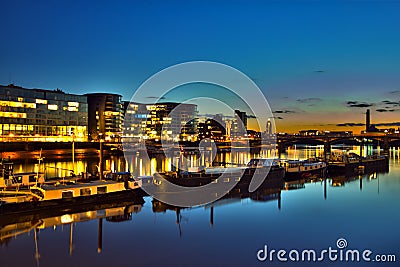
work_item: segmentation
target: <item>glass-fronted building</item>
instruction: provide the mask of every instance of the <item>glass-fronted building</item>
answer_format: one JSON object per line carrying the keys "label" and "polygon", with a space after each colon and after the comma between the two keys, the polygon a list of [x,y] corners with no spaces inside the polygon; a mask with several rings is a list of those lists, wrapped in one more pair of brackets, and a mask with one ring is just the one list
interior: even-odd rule
{"label": "glass-fronted building", "polygon": [[28,89],[12,85],[0,86],[0,139],[3,141],[56,141],[60,142],[65,141],[87,141],[87,123],[88,113],[87,96],[68,94],[60,90]]}
{"label": "glass-fronted building", "polygon": [[197,105],[169,102],[150,104],[126,102],[124,104],[125,113],[124,124],[124,130],[126,137],[159,141],[160,139],[172,141],[195,141],[197,138]]}
{"label": "glass-fronted building", "polygon": [[123,115],[123,111],[122,96],[117,94],[105,93],[89,93],[91,94],[86,94],[88,103],[88,127],[89,139],[93,141],[97,141],[101,139],[107,141],[119,141],[122,133]]}

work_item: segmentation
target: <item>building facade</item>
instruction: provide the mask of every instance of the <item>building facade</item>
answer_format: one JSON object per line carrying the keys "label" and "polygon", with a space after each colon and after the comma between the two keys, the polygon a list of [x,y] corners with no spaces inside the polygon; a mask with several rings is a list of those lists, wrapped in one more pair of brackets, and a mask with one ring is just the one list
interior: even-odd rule
{"label": "building facade", "polygon": [[149,104],[126,102],[124,104],[125,111],[124,124],[124,130],[126,137],[158,141],[162,139],[170,141],[194,141],[197,137],[197,105],[191,104],[185,104],[170,102]]}
{"label": "building facade", "polygon": [[233,122],[231,128],[230,135],[231,139],[236,139],[245,138],[247,135],[247,116],[246,112],[243,112],[239,110],[235,110],[234,113],[234,117]]}
{"label": "building facade", "polygon": [[86,96],[70,94],[65,93],[60,90],[29,89],[17,86],[11,84],[7,86],[0,86],[0,137],[2,141],[55,141],[59,142],[76,140],[77,141],[87,141],[87,125],[88,109]]}
{"label": "building facade", "polygon": [[307,130],[300,130],[299,133],[300,136],[314,136],[321,135],[321,132],[318,130],[311,129]]}
{"label": "building facade", "polygon": [[198,138],[201,139],[209,138],[214,140],[217,141],[225,141],[227,136],[226,135],[226,130],[224,126],[222,120],[222,116],[221,118],[209,119],[208,119],[203,122],[198,123]]}
{"label": "building facade", "polygon": [[84,95],[87,97],[88,107],[88,132],[89,140],[96,141],[102,140],[109,141],[120,141],[122,133],[123,115],[123,109],[122,96],[117,94],[105,93],[92,93]]}

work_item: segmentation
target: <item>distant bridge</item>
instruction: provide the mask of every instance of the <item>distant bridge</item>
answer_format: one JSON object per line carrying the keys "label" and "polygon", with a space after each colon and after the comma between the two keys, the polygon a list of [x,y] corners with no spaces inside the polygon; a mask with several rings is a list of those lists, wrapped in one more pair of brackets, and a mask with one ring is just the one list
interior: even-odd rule
{"label": "distant bridge", "polygon": [[329,150],[328,146],[342,143],[358,145],[367,144],[370,142],[377,143],[384,149],[388,149],[392,146],[400,146],[400,134],[388,134],[366,133],[367,134],[349,135],[337,135],[333,136],[325,135],[311,135],[307,136],[295,135],[279,135],[277,138],[278,147],[283,148],[297,144],[323,145]]}

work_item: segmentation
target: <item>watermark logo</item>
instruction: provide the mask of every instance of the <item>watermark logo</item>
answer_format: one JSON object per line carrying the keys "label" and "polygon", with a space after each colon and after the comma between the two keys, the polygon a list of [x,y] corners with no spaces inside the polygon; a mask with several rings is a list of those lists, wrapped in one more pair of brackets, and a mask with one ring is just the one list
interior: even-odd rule
{"label": "watermark logo", "polygon": [[319,250],[311,249],[305,249],[301,250],[293,249],[289,250],[283,249],[278,250],[274,249],[269,249],[268,245],[264,245],[264,247],[258,251],[256,255],[258,260],[264,262],[289,262],[287,261],[296,262],[321,262],[325,261],[340,262],[396,262],[396,254],[374,254],[372,250],[368,249],[358,250],[360,249],[349,249],[347,240],[343,238],[339,238],[336,242],[336,247],[329,246],[328,248]]}
{"label": "watermark logo", "polygon": [[343,238],[339,238],[336,243],[337,247],[340,249],[346,248],[348,244],[347,245],[347,240]]}
{"label": "watermark logo", "polygon": [[[221,63],[202,61],[197,61],[179,64],[169,67],[157,73],[144,82],[134,93],[126,109],[122,138],[125,159],[129,163],[135,161],[140,154],[141,160],[149,162],[155,149],[156,153],[163,153],[178,174],[190,172],[192,167],[187,164],[189,155],[179,151],[184,150],[185,142],[192,146],[196,143],[201,155],[194,164],[200,167],[198,171],[204,173],[204,162],[209,168],[215,160],[217,148],[214,141],[209,138],[197,135],[195,130],[198,118],[194,117],[193,103],[202,103],[212,109],[212,114],[205,115],[221,126],[231,135],[228,146],[232,156],[249,153],[250,147],[246,123],[247,118],[251,119],[253,125],[261,131],[268,124],[270,131],[268,136],[261,134],[260,139],[261,147],[275,148],[276,138],[272,133],[275,129],[273,114],[264,95],[255,83],[247,76],[237,69]],[[199,186],[192,187],[180,186],[165,179],[165,175],[152,170],[158,182],[143,184],[143,190],[153,197],[165,203],[177,206],[188,207],[207,204],[221,198],[235,186],[246,172],[245,168],[238,168],[232,175],[232,168],[222,169],[218,178],[214,182]],[[262,184],[268,173],[270,166],[266,166],[264,172],[254,172],[245,180],[250,180],[248,191],[253,192]],[[230,124],[215,117],[215,110],[218,106],[222,108],[233,117]],[[198,85],[202,83],[214,87],[211,89],[177,90],[191,84]],[[157,147],[154,149],[150,139],[151,135],[156,136]],[[150,103],[145,106],[138,103]],[[274,151],[269,156],[274,157]]]}

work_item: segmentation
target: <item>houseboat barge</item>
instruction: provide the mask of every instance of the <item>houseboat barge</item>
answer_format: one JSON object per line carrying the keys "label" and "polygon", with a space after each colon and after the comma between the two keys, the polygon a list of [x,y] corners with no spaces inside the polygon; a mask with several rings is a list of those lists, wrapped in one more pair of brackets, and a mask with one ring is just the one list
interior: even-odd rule
{"label": "houseboat barge", "polygon": [[387,157],[383,156],[375,155],[364,157],[358,155],[354,153],[336,153],[331,153],[328,163],[328,171],[329,175],[361,174],[366,173],[371,173],[379,171],[383,172],[387,172],[389,168],[389,161]]}

